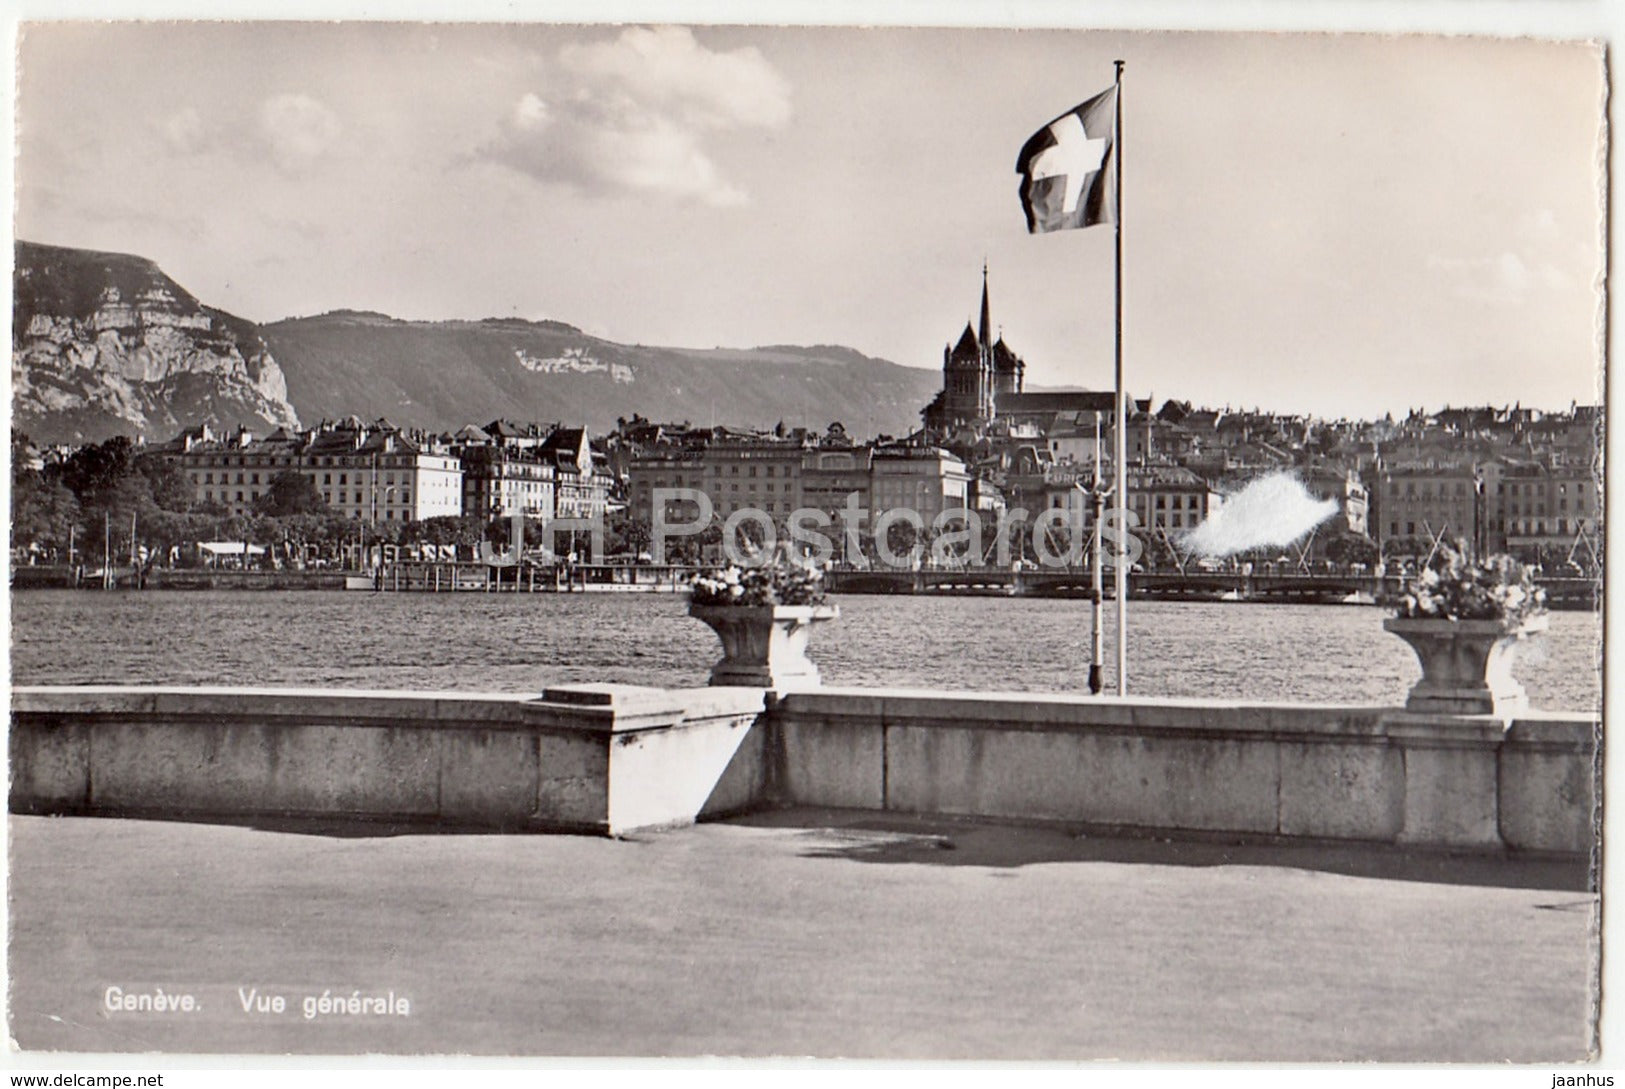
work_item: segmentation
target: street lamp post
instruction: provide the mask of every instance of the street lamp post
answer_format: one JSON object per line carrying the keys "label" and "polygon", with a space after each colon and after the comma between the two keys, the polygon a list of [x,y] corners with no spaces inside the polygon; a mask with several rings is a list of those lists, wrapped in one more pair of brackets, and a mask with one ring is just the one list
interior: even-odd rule
{"label": "street lamp post", "polygon": [[[369,490],[369,498],[370,510],[368,526],[371,532],[374,542],[379,548],[378,562],[376,566],[376,575],[380,588],[382,585],[382,577],[383,559],[382,546],[377,529],[378,517],[379,488],[377,479],[378,463],[378,456],[375,451],[371,457],[371,478]],[[386,508],[390,497],[397,491],[398,485],[391,484],[384,487],[383,491]],[[363,564],[371,557],[365,554],[368,550],[364,549]]]}
{"label": "street lamp post", "polygon": [[1099,695],[1104,688],[1102,655],[1103,633],[1103,567],[1101,551],[1101,527],[1106,497],[1114,492],[1115,488],[1102,486],[1100,470],[1101,454],[1100,413],[1095,412],[1094,455],[1090,486],[1085,490],[1080,481],[1077,486],[1089,496],[1091,503],[1091,658],[1088,676],[1090,694]]}

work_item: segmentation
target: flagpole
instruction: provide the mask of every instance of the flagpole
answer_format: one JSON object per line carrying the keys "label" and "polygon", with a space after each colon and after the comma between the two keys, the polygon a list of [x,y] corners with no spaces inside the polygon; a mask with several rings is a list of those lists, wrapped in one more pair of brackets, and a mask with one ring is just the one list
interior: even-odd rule
{"label": "flagpole", "polygon": [[1088,685],[1091,695],[1099,695],[1104,687],[1102,654],[1103,646],[1103,570],[1101,524],[1105,498],[1100,464],[1103,452],[1101,438],[1101,412],[1095,411],[1094,416],[1094,434],[1092,480],[1090,491],[1091,509],[1091,659],[1088,675]]}
{"label": "flagpole", "polygon": [[1114,219],[1114,304],[1115,392],[1116,429],[1114,454],[1115,470],[1114,491],[1120,515],[1115,543],[1114,584],[1117,631],[1117,695],[1127,695],[1127,527],[1128,493],[1126,485],[1126,408],[1123,375],[1122,301],[1122,93],[1121,88],[1124,60],[1114,60],[1115,78],[1113,141],[1115,214]]}

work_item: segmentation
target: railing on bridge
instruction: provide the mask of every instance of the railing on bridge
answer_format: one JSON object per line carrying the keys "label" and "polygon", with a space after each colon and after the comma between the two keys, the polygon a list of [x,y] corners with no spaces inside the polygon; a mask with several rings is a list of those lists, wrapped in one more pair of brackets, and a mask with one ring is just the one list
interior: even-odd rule
{"label": "railing on bridge", "polygon": [[[1245,600],[1256,601],[1372,604],[1404,592],[1413,576],[1331,571],[1309,572],[1152,571],[1130,573],[1130,594],[1141,598],[1179,600]],[[1087,568],[983,568],[902,570],[879,567],[832,569],[825,578],[832,593],[994,593],[1014,596],[1090,594],[1093,580]],[[1553,608],[1595,608],[1597,584],[1594,580],[1575,578],[1539,578]],[[1111,578],[1105,579],[1104,594],[1111,596]]]}
{"label": "railing on bridge", "polygon": [[[557,565],[405,562],[385,565],[365,587],[380,590],[514,592],[676,592],[685,589],[696,569],[692,565],[568,564]],[[1205,571],[1132,571],[1129,590],[1136,598],[1184,601],[1195,600],[1371,604],[1403,592],[1412,577],[1355,572]],[[971,594],[1013,596],[1088,596],[1092,588],[1091,572],[1085,567],[1039,568],[984,567],[903,569],[881,567],[835,567],[825,573],[830,592],[864,594]],[[1581,578],[1540,578],[1554,609],[1595,609],[1598,582]],[[1112,579],[1106,578],[1103,592],[1110,597]]]}
{"label": "railing on bridge", "polygon": [[374,574],[366,588],[391,591],[447,592],[460,591],[489,592],[612,592],[617,591],[674,592],[686,588],[695,570],[691,567],[678,565],[588,564],[493,564],[481,562],[429,562],[408,561],[384,565]]}

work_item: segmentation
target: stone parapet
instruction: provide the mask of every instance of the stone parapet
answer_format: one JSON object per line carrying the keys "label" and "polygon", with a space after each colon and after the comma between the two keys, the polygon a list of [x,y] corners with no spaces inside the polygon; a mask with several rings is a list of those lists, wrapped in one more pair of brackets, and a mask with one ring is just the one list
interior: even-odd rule
{"label": "stone parapet", "polygon": [[1394,708],[1201,700],[828,688],[773,694],[743,686],[672,690],[620,685],[564,685],[536,697],[458,693],[93,687],[15,689],[13,695],[11,808],[15,811],[244,819],[264,816],[433,821],[517,830],[573,830],[615,835],[770,805],[803,805],[1058,823],[1118,831],[1386,843],[1405,846],[1583,856],[1597,843],[1599,718],[1585,713],[1523,711],[1514,717],[1414,713]]}
{"label": "stone parapet", "polygon": [[1187,700],[824,688],[785,695],[772,712],[784,749],[783,800],[789,803],[1068,823],[1105,829],[1362,841],[1437,847],[1583,855],[1594,844],[1596,715],[1525,711],[1509,723],[1493,716],[1429,715],[1377,707]]}
{"label": "stone parapet", "polygon": [[762,790],[752,773],[758,758],[728,779],[724,774],[763,709],[762,692],[740,689],[668,690],[617,685],[563,685],[540,696],[213,688],[17,688],[12,694],[10,806],[14,811],[138,815],[202,819],[305,818],[430,821],[510,829],[589,831],[609,834],[690,823],[699,815],[752,805]]}

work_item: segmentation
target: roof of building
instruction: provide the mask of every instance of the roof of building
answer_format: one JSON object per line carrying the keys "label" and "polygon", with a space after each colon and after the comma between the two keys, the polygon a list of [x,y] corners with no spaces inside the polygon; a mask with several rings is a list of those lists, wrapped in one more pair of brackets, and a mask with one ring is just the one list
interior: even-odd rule
{"label": "roof of building", "polygon": [[1208,483],[1187,467],[1173,465],[1126,466],[1126,473],[1131,491],[1155,488],[1209,488]]}
{"label": "roof of building", "polygon": [[971,324],[968,322],[960,338],[950,352],[950,358],[956,361],[980,359],[981,349],[974,330]]}
{"label": "roof of building", "polygon": [[1024,361],[1013,352],[1000,335],[992,348],[995,370],[1001,373],[1019,373],[1024,371],[1025,367]]}
{"label": "roof of building", "polygon": [[1110,413],[1094,411],[1069,410],[1055,413],[1051,418],[1046,430],[1050,437],[1069,434],[1094,435],[1098,424],[1103,434],[1110,424]]}
{"label": "roof of building", "polygon": [[1064,412],[1111,412],[1115,410],[1115,394],[1108,391],[1045,391],[1039,392],[1006,393],[997,396],[996,407],[999,414],[1027,414],[1042,413],[1048,415]]}

